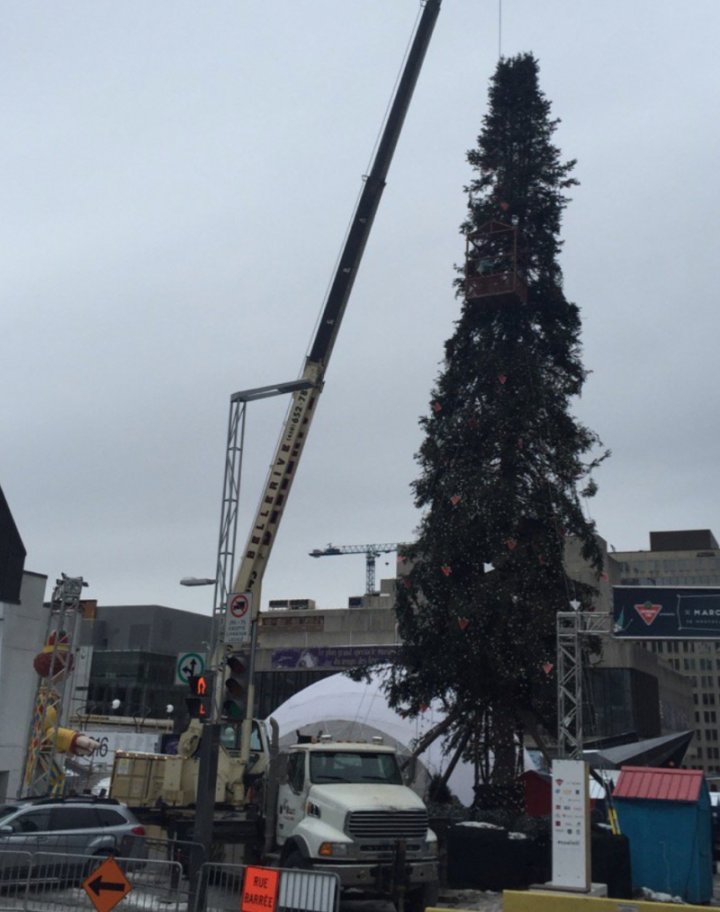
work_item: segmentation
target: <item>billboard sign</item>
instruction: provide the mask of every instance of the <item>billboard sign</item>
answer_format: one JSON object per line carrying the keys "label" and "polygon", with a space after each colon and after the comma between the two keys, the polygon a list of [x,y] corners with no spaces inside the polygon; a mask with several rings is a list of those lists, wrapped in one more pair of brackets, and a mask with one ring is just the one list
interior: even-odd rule
{"label": "billboard sign", "polygon": [[613,586],[613,632],[615,637],[633,639],[720,639],[720,589],[707,587],[620,586]]}
{"label": "billboard sign", "polygon": [[329,669],[340,670],[352,668],[367,664],[392,661],[397,651],[397,647],[393,645],[378,645],[374,646],[326,647],[286,648],[273,650],[271,658],[271,666],[273,670],[286,669]]}

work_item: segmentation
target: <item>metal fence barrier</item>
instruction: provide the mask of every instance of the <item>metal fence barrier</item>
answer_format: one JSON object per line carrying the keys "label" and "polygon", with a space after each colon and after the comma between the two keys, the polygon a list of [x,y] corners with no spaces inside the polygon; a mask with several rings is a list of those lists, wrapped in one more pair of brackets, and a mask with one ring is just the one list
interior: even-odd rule
{"label": "metal fence barrier", "polygon": [[245,869],[243,865],[220,863],[206,863],[201,866],[195,898],[193,912],[236,912],[240,907],[240,899]]}
{"label": "metal fence barrier", "polygon": [[340,890],[340,880],[337,874],[304,870],[281,870],[277,907],[278,912],[294,912],[298,910],[305,912],[336,912],[339,906]]}
{"label": "metal fence barrier", "polygon": [[[338,912],[340,893],[340,882],[338,874],[292,869],[279,869],[279,883],[276,907],[277,912]],[[245,867],[240,865],[213,863],[206,863],[201,868],[199,884],[192,912],[236,912],[240,908],[245,872]]]}
{"label": "metal fence barrier", "polygon": [[28,875],[32,862],[32,853],[24,851],[10,851],[0,850],[0,908],[5,912],[22,912],[25,908],[25,898],[27,889]]}
{"label": "metal fence barrier", "polygon": [[[42,852],[31,855],[22,890],[15,894],[24,901],[15,907],[23,912],[75,912],[79,909],[93,909],[93,903],[82,883],[89,882],[89,888],[95,895],[125,893],[122,905],[123,910],[138,912],[157,912],[158,908],[172,912],[186,912],[188,905],[187,885],[182,884],[180,864],[176,862],[111,856],[117,867],[99,871],[108,858],[76,854]],[[0,908],[5,912],[7,907],[0,901]]]}
{"label": "metal fence barrier", "polygon": [[123,838],[123,850],[120,854],[136,857],[140,855],[151,860],[159,860],[172,861],[180,863],[184,877],[196,870],[207,860],[205,848],[201,843],[171,838],[147,836],[133,836]]}
{"label": "metal fence barrier", "polygon": [[[92,909],[94,904],[83,884],[96,896],[109,893],[113,896],[123,893],[121,908],[127,912],[236,912],[240,907],[245,869],[244,865],[206,862],[200,868],[193,896],[187,870],[181,861],[167,858],[139,857],[137,852],[131,857],[102,856],[65,852],[0,850],[0,911],[5,912],[75,912]],[[280,870],[277,907],[278,912],[338,912],[340,885],[338,875],[304,870]],[[148,855],[168,854],[168,846],[158,839],[158,846],[148,848]],[[115,863],[103,868],[109,857]],[[169,854],[177,854],[173,845]]]}

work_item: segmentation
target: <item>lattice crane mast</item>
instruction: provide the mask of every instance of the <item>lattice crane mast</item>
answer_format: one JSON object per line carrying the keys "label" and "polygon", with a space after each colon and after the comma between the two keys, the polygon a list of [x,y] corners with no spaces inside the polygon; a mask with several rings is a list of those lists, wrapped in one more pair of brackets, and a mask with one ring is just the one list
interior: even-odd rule
{"label": "lattice crane mast", "polygon": [[315,549],[309,552],[309,556],[316,558],[324,556],[332,556],[352,554],[364,554],[366,561],[366,583],[365,594],[370,595],[376,593],[376,560],[381,554],[393,552],[403,547],[406,543],[383,543],[381,544],[369,544],[336,546],[329,543],[325,549]]}
{"label": "lattice crane mast", "polygon": [[99,744],[88,736],[62,726],[66,705],[66,682],[73,669],[74,653],[73,647],[82,611],[81,596],[83,587],[89,585],[80,577],[72,577],[62,574],[53,591],[49,608],[48,623],[44,646],[33,662],[38,677],[26,752],[23,778],[20,793],[28,798],[62,794],[65,781],[64,755],[68,753],[83,756],[91,753]]}

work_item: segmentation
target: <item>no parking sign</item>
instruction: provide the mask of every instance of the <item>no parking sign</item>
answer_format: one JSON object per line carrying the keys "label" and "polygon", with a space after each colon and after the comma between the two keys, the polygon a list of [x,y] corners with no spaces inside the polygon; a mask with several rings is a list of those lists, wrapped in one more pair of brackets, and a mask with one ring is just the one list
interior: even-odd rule
{"label": "no parking sign", "polygon": [[233,593],[229,596],[227,605],[225,631],[225,643],[234,646],[242,646],[250,642],[250,629],[252,595],[249,591],[244,593]]}

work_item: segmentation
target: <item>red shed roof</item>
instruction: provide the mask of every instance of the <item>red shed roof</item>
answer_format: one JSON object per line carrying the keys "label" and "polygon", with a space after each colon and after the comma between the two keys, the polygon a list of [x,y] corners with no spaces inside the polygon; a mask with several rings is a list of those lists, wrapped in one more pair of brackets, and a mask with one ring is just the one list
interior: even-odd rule
{"label": "red shed roof", "polygon": [[693,802],[698,800],[704,779],[702,771],[695,770],[662,769],[642,767],[623,767],[612,797],[684,801]]}

